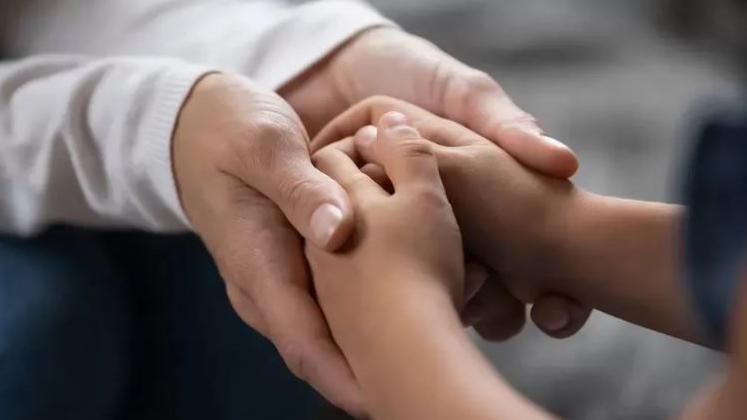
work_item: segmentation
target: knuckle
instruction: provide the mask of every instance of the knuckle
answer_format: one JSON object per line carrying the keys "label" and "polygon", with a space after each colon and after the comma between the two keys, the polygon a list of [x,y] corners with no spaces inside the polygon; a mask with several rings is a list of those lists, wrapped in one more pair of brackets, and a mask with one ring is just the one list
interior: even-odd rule
{"label": "knuckle", "polygon": [[538,127],[538,122],[536,118],[531,114],[523,110],[517,110],[515,115],[511,115],[508,119],[498,122],[498,129],[503,129],[503,130],[511,128],[524,129],[529,128],[540,133],[543,131]]}
{"label": "knuckle", "polygon": [[371,182],[371,180],[368,176],[364,174],[359,172],[352,175],[343,181],[343,186],[347,191],[352,191],[364,186],[367,183]]}
{"label": "knuckle", "polygon": [[399,140],[414,139],[421,138],[420,134],[414,127],[409,125],[404,125],[406,126],[402,126],[386,129],[386,135],[391,138]]}
{"label": "knuckle", "polygon": [[396,148],[401,155],[407,158],[430,158],[434,156],[433,146],[426,139],[407,139],[396,143]]}
{"label": "knuckle", "polygon": [[297,377],[302,380],[307,381],[308,379],[308,369],[306,361],[307,357],[307,351],[305,346],[299,341],[291,339],[276,340],[276,346],[289,370]]}
{"label": "knuckle", "polygon": [[390,107],[395,105],[399,103],[399,99],[385,95],[374,95],[366,98],[361,101],[360,105],[368,108],[376,106]]}
{"label": "knuckle", "polygon": [[301,178],[283,183],[281,181],[281,191],[283,191],[283,195],[286,199],[290,211],[293,212],[301,208],[306,208],[317,195],[320,190],[318,183],[313,180],[306,178]]}
{"label": "knuckle", "polygon": [[447,132],[449,127],[448,120],[434,115],[430,115],[430,116],[423,118],[418,119],[412,122],[412,126],[426,137],[427,137],[426,133],[431,134],[439,135],[443,132]]}
{"label": "knuckle", "polygon": [[298,136],[305,138],[303,131],[299,128],[298,123],[292,116],[282,110],[272,109],[267,109],[254,117],[248,128],[249,133],[248,137],[252,140],[259,140],[260,145],[269,142],[282,145],[288,143],[295,144]]}
{"label": "knuckle", "polygon": [[291,133],[286,120],[281,117],[268,112],[267,114],[254,118],[250,127],[252,137],[257,138],[263,141],[269,141],[288,137]]}
{"label": "knuckle", "polygon": [[240,289],[234,286],[229,284],[226,288],[226,292],[229,302],[234,309],[239,313],[238,309],[244,307],[246,304],[246,300],[242,293]]}
{"label": "knuckle", "polygon": [[388,111],[399,110],[407,108],[407,104],[401,100],[396,98],[384,95],[373,95],[362,100],[352,107],[356,109],[356,110],[365,112],[374,119],[370,123],[376,123],[377,117]]}
{"label": "knuckle", "polygon": [[418,202],[427,207],[437,209],[450,208],[450,203],[443,189],[438,185],[425,184],[418,187],[416,195]]}
{"label": "knuckle", "polygon": [[265,110],[252,118],[244,127],[239,139],[237,146],[232,152],[242,159],[245,165],[257,166],[262,168],[269,169],[285,160],[295,152],[300,151],[307,151],[305,132],[299,128],[298,123],[290,116],[279,110]]}
{"label": "knuckle", "polygon": [[326,152],[325,149],[321,149],[321,150],[311,155],[311,159],[312,165],[318,168],[322,168],[328,157]]}
{"label": "knuckle", "polygon": [[464,78],[466,84],[471,90],[479,92],[502,92],[502,89],[498,83],[486,72],[478,70],[472,70]]}
{"label": "knuckle", "polygon": [[329,161],[334,158],[334,154],[338,152],[336,150],[333,143],[322,148],[314,153],[311,157],[311,161],[314,166],[322,166]]}
{"label": "knuckle", "polygon": [[452,74],[445,76],[443,99],[446,103],[460,108],[469,112],[473,112],[480,100],[486,95],[494,95],[502,98],[506,94],[501,87],[491,76],[484,72],[479,70],[470,69],[466,74]]}

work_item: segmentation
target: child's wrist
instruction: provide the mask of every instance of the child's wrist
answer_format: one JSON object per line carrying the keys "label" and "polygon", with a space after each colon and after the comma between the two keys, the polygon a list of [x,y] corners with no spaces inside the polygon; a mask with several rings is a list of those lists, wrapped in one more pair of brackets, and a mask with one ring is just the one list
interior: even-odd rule
{"label": "child's wrist", "polygon": [[543,278],[552,279],[553,283],[538,284],[541,291],[549,291],[563,293],[569,293],[568,288],[578,270],[576,269],[577,259],[569,257],[579,253],[579,244],[584,244],[584,235],[582,227],[590,217],[593,217],[597,196],[572,185],[568,192],[563,195],[561,199],[552,201],[552,206],[547,209],[547,215],[538,226],[537,239],[541,245],[542,260],[551,272]]}
{"label": "child's wrist", "polygon": [[405,325],[422,324],[424,328],[433,327],[432,323],[452,317],[458,320],[451,292],[445,282],[430,276],[420,277],[412,273],[417,270],[388,270],[390,274],[377,275],[375,279],[369,279],[372,286],[359,290],[355,298],[349,301],[345,310],[337,312],[330,321],[335,338],[345,354],[357,354],[375,352],[379,341],[392,339],[401,333]]}

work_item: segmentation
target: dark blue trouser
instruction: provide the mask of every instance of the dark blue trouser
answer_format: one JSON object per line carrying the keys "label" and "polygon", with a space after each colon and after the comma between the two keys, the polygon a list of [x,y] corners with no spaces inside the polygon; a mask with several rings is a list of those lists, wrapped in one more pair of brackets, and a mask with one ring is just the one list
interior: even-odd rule
{"label": "dark blue trouser", "polygon": [[73,419],[307,419],[318,401],[312,391],[289,374],[271,344],[247,328],[232,311],[215,267],[199,241],[192,235],[158,236],[141,233],[101,233],[58,227],[30,240],[0,236],[0,420]]}
{"label": "dark blue trouser", "polygon": [[747,253],[747,98],[734,101],[718,102],[710,107],[711,113],[700,130],[692,152],[685,180],[684,200],[689,209],[685,225],[685,279],[697,313],[700,317],[704,332],[714,347],[722,348],[726,346],[730,328],[729,323],[745,273]]}

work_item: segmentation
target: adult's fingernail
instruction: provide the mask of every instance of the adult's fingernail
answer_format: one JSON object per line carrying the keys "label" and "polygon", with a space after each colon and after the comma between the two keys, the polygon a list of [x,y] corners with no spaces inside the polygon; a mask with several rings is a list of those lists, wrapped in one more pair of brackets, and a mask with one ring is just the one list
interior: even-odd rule
{"label": "adult's fingernail", "polygon": [[327,245],[332,237],[339,227],[343,219],[343,214],[341,209],[329,203],[326,203],[319,206],[313,213],[310,220],[310,227],[313,241],[319,246],[323,247]]}
{"label": "adult's fingernail", "polygon": [[567,327],[570,321],[570,317],[567,311],[558,311],[550,314],[543,322],[543,326],[548,330],[553,332],[560,331]]}
{"label": "adult's fingernail", "polygon": [[463,326],[467,327],[471,327],[475,325],[480,322],[482,318],[482,314],[476,310],[471,308],[467,308],[462,315],[462,322]]}
{"label": "adult's fingernail", "polygon": [[541,139],[546,143],[551,146],[556,148],[569,149],[569,147],[563,143],[554,138],[547,136],[541,136]]}
{"label": "adult's fingernail", "polygon": [[525,133],[534,136],[543,136],[543,130],[541,129],[537,126],[533,124],[529,125],[527,124],[523,124],[517,127]]}

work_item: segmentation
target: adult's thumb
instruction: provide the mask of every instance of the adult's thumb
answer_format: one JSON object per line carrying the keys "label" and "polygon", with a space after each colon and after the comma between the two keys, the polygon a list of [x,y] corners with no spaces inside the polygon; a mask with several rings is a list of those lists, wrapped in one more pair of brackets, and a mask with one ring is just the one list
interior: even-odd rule
{"label": "adult's thumb", "polygon": [[353,220],[352,206],[344,189],[329,177],[318,170],[312,165],[305,129],[295,112],[277,95],[262,92],[254,94],[254,101],[259,103],[255,109],[250,107],[252,115],[240,137],[238,152],[228,173],[239,177],[244,183],[260,192],[276,204],[300,234],[320,248],[333,251],[343,244],[352,230]]}
{"label": "adult's thumb", "polygon": [[305,238],[321,248],[332,251],[340,247],[352,232],[354,221],[353,209],[348,196],[344,189],[331,178],[314,167],[309,158],[305,157],[278,166],[274,174],[268,174],[270,182],[264,193],[279,207],[290,222]]}

